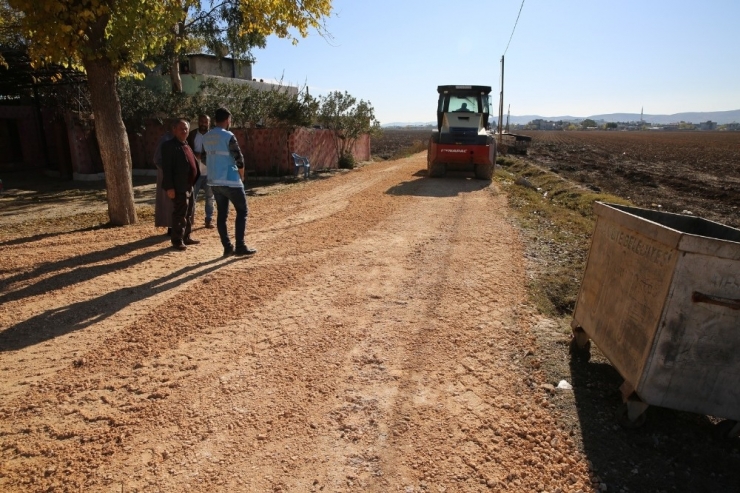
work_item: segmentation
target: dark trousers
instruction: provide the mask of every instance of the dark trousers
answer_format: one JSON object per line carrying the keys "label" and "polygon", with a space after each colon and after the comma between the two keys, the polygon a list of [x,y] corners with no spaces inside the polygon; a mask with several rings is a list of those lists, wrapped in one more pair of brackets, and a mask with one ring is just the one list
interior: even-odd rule
{"label": "dark trousers", "polygon": [[175,192],[175,197],[173,201],[172,228],[171,233],[171,240],[173,245],[179,245],[183,243],[183,240],[190,237],[193,222],[195,201],[191,186],[190,191],[182,192]]}
{"label": "dark trousers", "polygon": [[226,248],[233,246],[229,238],[227,223],[229,211],[229,203],[233,204],[236,212],[235,227],[235,239],[236,247],[245,246],[245,237],[248,209],[246,194],[242,187],[211,186],[217,206],[217,219],[216,223],[218,232],[223,246]]}

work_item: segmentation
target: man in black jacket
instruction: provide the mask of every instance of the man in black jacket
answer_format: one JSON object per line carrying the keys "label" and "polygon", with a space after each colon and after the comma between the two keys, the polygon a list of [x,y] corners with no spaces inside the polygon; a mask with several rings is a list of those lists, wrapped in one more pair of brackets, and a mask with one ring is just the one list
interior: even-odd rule
{"label": "man in black jacket", "polygon": [[162,169],[163,175],[162,186],[166,191],[169,198],[173,200],[172,231],[171,236],[172,248],[179,250],[186,250],[187,246],[199,243],[199,241],[190,237],[194,212],[194,205],[193,186],[200,175],[197,163],[193,152],[187,143],[189,124],[186,120],[180,119],[173,127],[174,138],[162,144]]}

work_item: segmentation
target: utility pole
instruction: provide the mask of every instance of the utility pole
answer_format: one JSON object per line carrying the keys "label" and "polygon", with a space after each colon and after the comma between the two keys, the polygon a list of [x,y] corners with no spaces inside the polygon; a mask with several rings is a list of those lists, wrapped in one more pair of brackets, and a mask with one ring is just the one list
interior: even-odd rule
{"label": "utility pole", "polygon": [[499,106],[498,129],[498,143],[500,147],[502,144],[502,135],[503,113],[504,75],[504,57],[502,54],[501,61],[501,81],[500,102]]}

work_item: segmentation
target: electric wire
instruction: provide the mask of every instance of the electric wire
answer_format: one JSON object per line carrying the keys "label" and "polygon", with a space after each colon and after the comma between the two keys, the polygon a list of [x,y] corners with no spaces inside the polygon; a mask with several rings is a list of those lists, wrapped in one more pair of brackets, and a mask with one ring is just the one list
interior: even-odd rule
{"label": "electric wire", "polygon": [[518,23],[519,18],[521,14],[522,10],[525,0],[522,0],[522,2],[513,28],[512,31],[510,38],[505,49],[504,54],[505,55],[508,50],[510,44],[514,34],[514,32]]}

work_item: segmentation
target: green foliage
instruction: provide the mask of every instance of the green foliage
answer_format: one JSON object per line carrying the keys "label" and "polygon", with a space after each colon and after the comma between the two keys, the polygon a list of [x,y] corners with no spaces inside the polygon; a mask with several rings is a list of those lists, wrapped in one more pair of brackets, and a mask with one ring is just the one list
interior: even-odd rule
{"label": "green foliage", "polygon": [[199,114],[213,115],[217,107],[226,106],[232,113],[232,124],[236,127],[246,127],[260,125],[267,127],[293,127],[310,125],[314,118],[318,102],[305,91],[300,91],[296,94],[289,92],[286,87],[280,85],[268,91],[261,91],[247,84],[240,84],[210,79],[203,84],[200,91],[193,95],[178,93],[162,93],[151,90],[132,77],[123,77],[119,79],[118,87],[124,121],[129,129],[138,128],[148,119],[162,119],[176,116],[195,120]]}
{"label": "green foliage", "polygon": [[[185,38],[184,23],[191,8],[198,11],[207,4],[198,0],[166,0],[145,2],[141,0],[5,0],[9,8],[20,13],[20,25],[12,32],[29,41],[28,49],[33,64],[40,65],[53,63],[86,68],[91,105],[95,116],[95,126],[106,176],[111,224],[122,225],[137,222],[130,179],[130,152],[116,87],[118,75],[136,71],[138,64],[148,57],[161,55],[169,49],[178,54],[179,45]],[[238,0],[239,19],[244,21],[235,33],[255,33],[265,36],[273,33],[281,37],[288,37],[293,27],[305,38],[309,27],[323,29],[322,19],[331,12],[331,0]],[[5,26],[5,18],[0,25]]]}
{"label": "green foliage", "polygon": [[597,125],[597,123],[592,119],[586,119],[581,122],[581,127],[585,129],[589,127],[596,127]]}
{"label": "green foliage", "polygon": [[[21,30],[21,25],[22,13],[14,9],[8,4],[7,0],[0,0],[0,48],[3,50],[21,50],[25,49],[24,39],[20,36]],[[0,55],[0,67],[8,66],[5,63],[1,52]]]}
{"label": "green foliage", "polygon": [[251,63],[255,60],[250,50],[255,47],[264,48],[266,43],[265,35],[258,32],[245,30],[245,18],[241,6],[241,0],[224,0],[211,9],[211,4],[205,8],[199,3],[188,10],[188,17],[183,24],[183,36],[193,38],[201,42],[208,52],[221,56],[230,53],[234,59],[242,60]]}
{"label": "green foliage", "polygon": [[310,28],[315,29],[321,36],[331,37],[324,25],[323,19],[331,14],[331,0],[303,0],[299,2],[292,0],[220,0],[216,2],[203,2],[199,0],[179,0],[181,4],[181,16],[171,30],[164,49],[158,56],[149,60],[154,64],[162,64],[171,75],[173,92],[182,92],[182,86],[179,76],[179,60],[185,53],[204,50],[222,58],[230,54],[233,59],[251,63],[255,60],[251,50],[255,47],[264,47],[266,43],[266,36],[273,34],[282,38],[291,38],[295,45],[297,38],[292,34],[296,29],[300,37],[306,37]]}
{"label": "green foliage", "polygon": [[32,57],[37,61],[43,63],[55,62],[76,65],[80,65],[86,60],[97,60],[105,56],[116,70],[130,69],[148,53],[155,53],[162,48],[168,39],[167,32],[180,18],[182,6],[178,0],[167,0],[159,2],[149,2],[143,10],[140,0],[121,0],[114,2],[95,0],[73,2],[61,0],[7,0],[10,7],[22,12],[20,33],[30,41],[29,46]]}
{"label": "green foliage", "polygon": [[320,98],[318,107],[317,122],[324,128],[332,130],[337,159],[341,160],[344,156],[351,155],[358,137],[364,134],[377,135],[381,132],[380,123],[375,119],[374,110],[370,103],[363,100],[358,101],[347,92],[334,91],[327,95]]}
{"label": "green foliage", "polygon": [[356,166],[356,161],[354,157],[350,152],[341,156],[338,161],[338,167],[341,169],[352,169]]}

